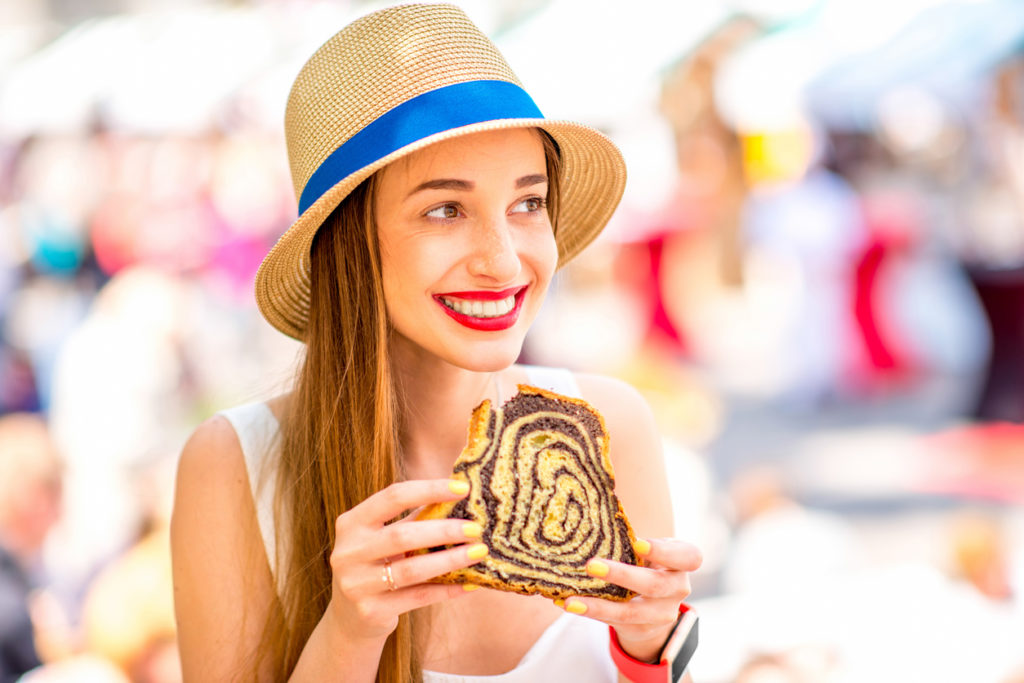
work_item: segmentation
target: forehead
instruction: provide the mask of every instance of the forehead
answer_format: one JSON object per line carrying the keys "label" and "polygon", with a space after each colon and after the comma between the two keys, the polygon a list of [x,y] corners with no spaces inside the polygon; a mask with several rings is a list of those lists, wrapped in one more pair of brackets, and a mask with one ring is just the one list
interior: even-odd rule
{"label": "forehead", "polygon": [[397,160],[383,169],[382,176],[392,182],[417,183],[430,178],[449,177],[469,179],[477,175],[497,173],[518,177],[526,173],[543,173],[545,169],[545,156],[540,134],[535,128],[522,129],[508,129],[478,132],[438,142]]}

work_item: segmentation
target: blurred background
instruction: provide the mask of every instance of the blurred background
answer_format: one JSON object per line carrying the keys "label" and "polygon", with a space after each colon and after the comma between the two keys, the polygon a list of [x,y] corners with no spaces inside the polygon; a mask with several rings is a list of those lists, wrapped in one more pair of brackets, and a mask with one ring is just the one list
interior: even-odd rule
{"label": "blurred background", "polygon": [[[580,119],[605,131],[625,153],[631,174],[623,203],[603,237],[561,273],[527,343],[523,360],[621,376],[642,390],[656,412],[664,437],[678,535],[699,544],[707,560],[693,581],[703,629],[692,671],[698,683],[938,681],[1009,683],[1024,681],[1024,160],[1024,0],[663,0],[481,0],[460,3],[497,43],[547,117]],[[251,295],[255,269],[296,213],[283,144],[283,108],[291,82],[306,57],[345,23],[383,3],[298,0],[4,0],[0,7],[0,681],[119,681],[178,681],[167,530],[177,455],[191,430],[213,411],[287,391],[300,347],[261,320]]]}

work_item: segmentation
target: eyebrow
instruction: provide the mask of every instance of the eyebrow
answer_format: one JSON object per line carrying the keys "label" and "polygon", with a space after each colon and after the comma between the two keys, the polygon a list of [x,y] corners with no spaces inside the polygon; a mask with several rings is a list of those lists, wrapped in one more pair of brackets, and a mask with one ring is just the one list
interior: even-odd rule
{"label": "eyebrow", "polygon": [[[420,184],[408,193],[407,198],[423,190],[440,189],[467,191],[474,189],[475,185],[472,181],[450,178],[440,178],[426,181]],[[517,179],[515,183],[515,188],[518,189],[548,182],[547,176],[543,174],[530,174]]]}
{"label": "eyebrow", "polygon": [[542,174],[532,174],[519,178],[516,182],[515,189],[519,189],[533,185],[547,183],[548,179],[546,175]]}
{"label": "eyebrow", "polygon": [[431,189],[443,189],[468,191],[473,189],[474,183],[469,181],[449,178],[442,178],[425,181],[408,193],[407,198],[418,192]]}

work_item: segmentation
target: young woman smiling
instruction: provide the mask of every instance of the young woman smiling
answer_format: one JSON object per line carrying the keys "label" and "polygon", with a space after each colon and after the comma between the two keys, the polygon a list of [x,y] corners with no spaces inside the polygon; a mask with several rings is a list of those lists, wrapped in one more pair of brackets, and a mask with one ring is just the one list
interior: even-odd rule
{"label": "young woman smiling", "polygon": [[[286,131],[301,216],[268,255],[257,277],[257,301],[268,322],[306,343],[305,357],[292,392],[269,401],[226,410],[200,425],[181,456],[172,529],[176,608],[183,668],[187,680],[494,681],[599,681],[619,678],[609,652],[609,624],[624,657],[638,663],[654,661],[674,626],[700,556],[694,547],[672,538],[671,515],[658,435],[649,410],[636,391],[613,379],[515,365],[554,272],[596,236],[616,206],[625,180],[620,154],[602,135],[578,124],[544,120],[489,41],[454,6],[408,5],[375,12],[345,28],[316,52],[300,73],[288,101]],[[625,604],[575,596],[559,606],[540,598],[426,582],[434,576],[478,562],[488,553],[477,525],[456,520],[411,521],[410,509],[466,496],[466,486],[448,478],[465,441],[468,416],[482,399],[507,400],[522,381],[582,396],[604,414],[611,439],[617,493],[646,549],[644,567],[593,561],[587,571],[640,594]],[[407,552],[448,544],[456,547],[423,556]]]}

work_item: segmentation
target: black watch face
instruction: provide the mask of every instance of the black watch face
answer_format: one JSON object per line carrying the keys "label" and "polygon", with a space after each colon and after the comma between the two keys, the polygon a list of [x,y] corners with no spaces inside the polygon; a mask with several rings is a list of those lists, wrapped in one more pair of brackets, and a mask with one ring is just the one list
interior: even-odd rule
{"label": "black watch face", "polygon": [[[670,652],[665,653],[671,664],[671,679],[672,683],[679,683],[697,647],[698,641],[698,620],[694,614],[691,622],[684,636],[677,641],[678,648],[674,654]],[[680,625],[685,628],[687,619]]]}

